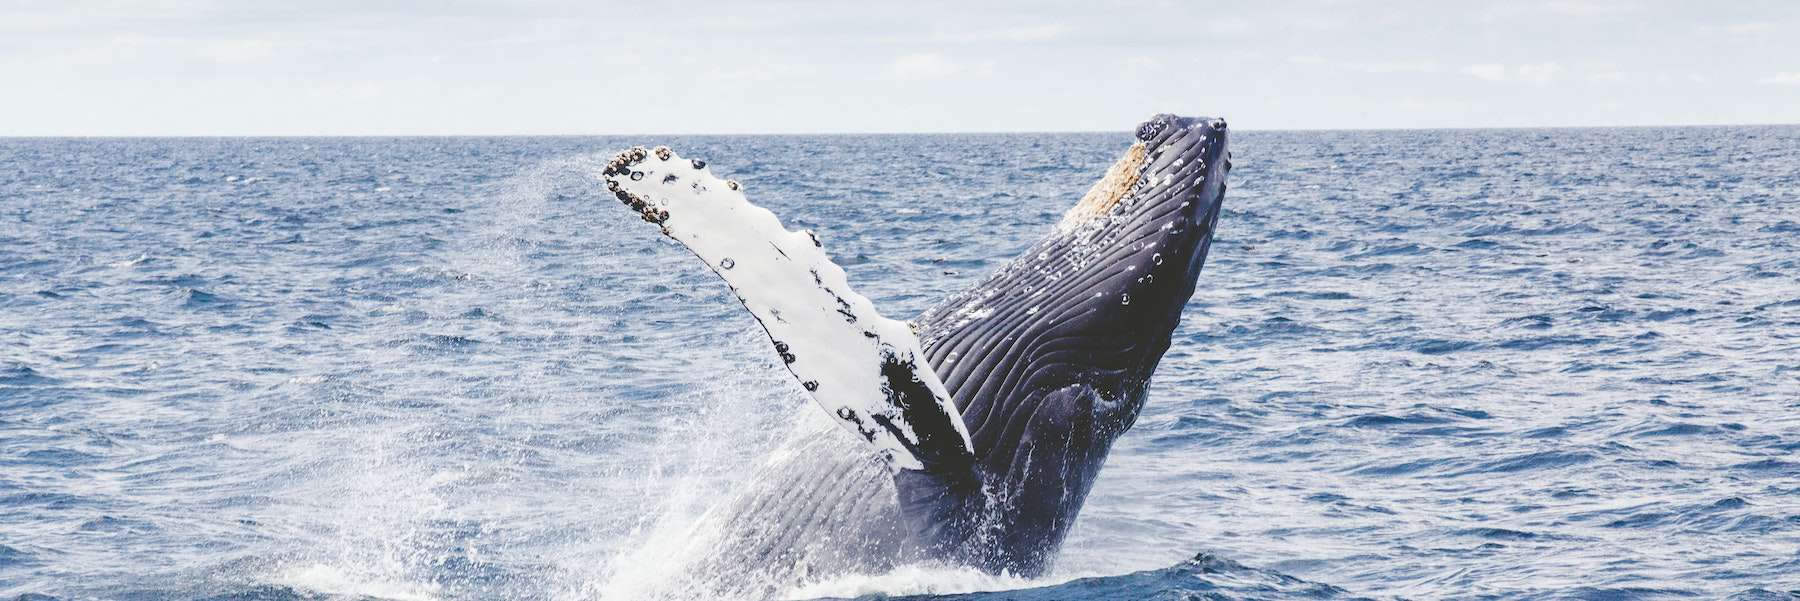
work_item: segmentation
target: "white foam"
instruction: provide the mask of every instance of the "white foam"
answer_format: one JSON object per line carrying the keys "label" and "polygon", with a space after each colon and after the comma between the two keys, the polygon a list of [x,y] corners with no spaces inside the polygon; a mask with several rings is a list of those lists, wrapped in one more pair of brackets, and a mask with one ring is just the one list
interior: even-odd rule
{"label": "white foam", "polygon": [[291,567],[275,575],[271,580],[273,584],[328,596],[371,597],[396,601],[435,601],[440,598],[439,589],[434,583],[394,580],[366,570],[350,570],[340,566],[315,563]]}
{"label": "white foam", "polygon": [[923,595],[941,595],[1013,590],[1058,584],[1065,580],[1047,579],[1035,580],[1007,574],[991,574],[970,568],[933,563],[923,563],[902,566],[883,574],[873,575],[847,575],[793,588],[777,596],[784,599],[849,598],[875,595],[892,596]]}

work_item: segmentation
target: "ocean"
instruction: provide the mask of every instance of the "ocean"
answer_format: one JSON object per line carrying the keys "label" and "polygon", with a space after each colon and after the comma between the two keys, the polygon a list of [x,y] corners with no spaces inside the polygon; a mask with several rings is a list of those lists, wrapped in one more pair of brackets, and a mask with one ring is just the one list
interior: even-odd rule
{"label": "ocean", "polygon": [[[664,143],[737,181],[792,228],[813,228],[856,287],[892,317],[909,317],[999,265],[1043,235],[1131,140],[1120,134],[184,139],[0,139],[0,599],[619,599],[647,580],[678,588],[685,575],[664,557],[705,509],[734,492],[785,438],[822,420],[721,281],[604,192],[596,173],[615,150]],[[887,596],[928,599],[1661,598],[1792,599],[1800,595],[1800,127],[1234,132],[1235,169],[1209,261],[1135,427],[1118,442],[1051,575],[1034,581],[930,565],[798,584],[792,598]]]}

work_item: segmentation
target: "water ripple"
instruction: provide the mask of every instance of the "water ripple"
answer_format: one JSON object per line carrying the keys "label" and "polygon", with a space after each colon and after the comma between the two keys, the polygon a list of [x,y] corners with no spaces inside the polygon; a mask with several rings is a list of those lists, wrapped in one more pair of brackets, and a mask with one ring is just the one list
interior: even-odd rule
{"label": "water ripple", "polygon": [[[1116,156],[1124,135],[1047,135],[400,139],[0,140],[0,394],[0,597],[79,599],[594,599],[613,582],[659,568],[633,552],[677,544],[692,517],[744,485],[754,465],[813,412],[723,284],[606,197],[591,175],[609,149],[663,141],[737,179],[792,226],[816,228],[860,289],[894,315],[913,315],[1034,241]],[[817,583],[816,596],[931,593],[954,599],[1479,597],[1501,599],[1792,598],[1800,588],[1800,241],[1800,128],[1779,127],[1359,132],[1246,132],[1234,136],[1234,185],[1206,271],[1135,428],[1118,442],[1052,577],[1031,582],[925,569]]]}

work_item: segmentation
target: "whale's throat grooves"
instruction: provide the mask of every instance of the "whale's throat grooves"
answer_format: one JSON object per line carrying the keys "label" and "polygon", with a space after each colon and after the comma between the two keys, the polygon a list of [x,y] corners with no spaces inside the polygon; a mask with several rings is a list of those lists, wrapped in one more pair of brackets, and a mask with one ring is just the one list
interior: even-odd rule
{"label": "whale's throat grooves", "polygon": [[[1114,440],[1134,423],[1153,372],[1166,351],[1205,258],[1222,202],[1227,168],[1224,124],[1216,119],[1158,118],[1082,197],[1045,238],[971,288],[951,296],[913,320],[932,370],[942,379],[970,435],[978,478],[987,494],[987,521],[958,534],[971,540],[957,559],[992,570],[1034,575],[1046,570],[1079,511]],[[938,484],[928,479],[899,480],[902,513],[953,513],[975,505],[948,489],[934,496],[908,487]]]}

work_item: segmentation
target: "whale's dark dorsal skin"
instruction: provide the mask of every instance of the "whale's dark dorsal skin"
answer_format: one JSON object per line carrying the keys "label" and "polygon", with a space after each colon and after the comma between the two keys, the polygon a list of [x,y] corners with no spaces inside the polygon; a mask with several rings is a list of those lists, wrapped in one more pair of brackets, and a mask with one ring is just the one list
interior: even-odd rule
{"label": "whale's dark dorsal skin", "polygon": [[[934,306],[905,327],[877,314],[805,235],[782,230],[772,215],[745,202],[736,183],[712,178],[702,162],[681,160],[666,149],[626,151],[603,174],[617,196],[713,267],[769,332],[775,347],[806,391],[855,437],[835,433],[799,442],[759,473],[757,488],[711,512],[713,540],[697,544],[707,564],[751,564],[754,583],[698,585],[738,595],[769,595],[786,581],[803,581],[846,570],[876,571],[918,559],[935,559],[997,573],[1033,576],[1047,572],[1117,437],[1130,428],[1143,405],[1149,381],[1196,286],[1219,217],[1229,169],[1225,121],[1164,114],[1140,124],[1133,144],[1047,236],[979,284]],[[878,452],[849,449],[859,436]]]}
{"label": "whale's dark dorsal skin", "polygon": [[[951,393],[971,436],[976,460],[974,483],[902,470],[895,478],[903,513],[920,537],[960,561],[991,571],[1033,575],[1044,572],[1073,523],[1114,440],[1132,425],[1142,407],[1150,377],[1166,349],[1206,257],[1224,194],[1228,168],[1227,137],[1224,121],[1159,115],[1139,126],[1136,143],[1054,232],[981,283],[938,304],[915,320],[928,360]],[[957,522],[957,530],[930,526]],[[960,523],[941,516],[964,516]]]}

